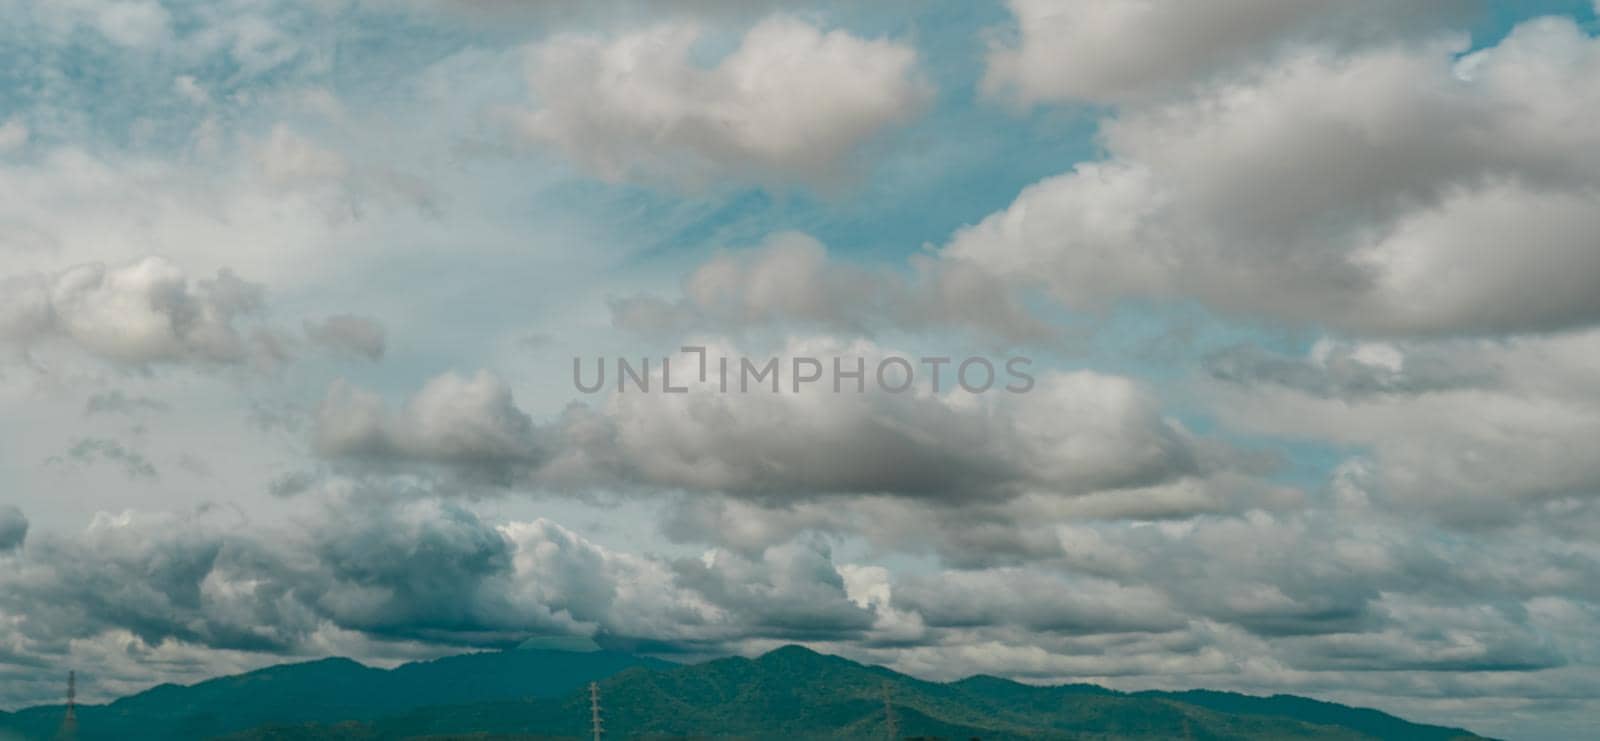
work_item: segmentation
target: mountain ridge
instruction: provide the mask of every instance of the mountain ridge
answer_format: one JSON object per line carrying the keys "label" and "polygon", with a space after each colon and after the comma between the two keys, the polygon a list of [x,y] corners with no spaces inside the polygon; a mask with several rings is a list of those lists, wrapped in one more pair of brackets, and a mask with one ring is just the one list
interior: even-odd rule
{"label": "mountain ridge", "polygon": [[[1415,723],[1380,711],[1288,695],[1258,696],[1209,690],[1123,692],[1088,684],[1035,686],[983,674],[945,683],[933,682],[798,646],[785,646],[754,658],[728,657],[685,666],[617,652],[579,653],[533,649],[458,655],[383,670],[346,659],[326,659],[282,665],[185,686],[163,685],[101,706],[79,706],[80,738],[226,738],[236,741],[458,737],[520,739],[588,737],[590,680],[599,684],[608,730],[618,738],[883,738],[889,729],[885,707],[891,708],[901,734],[908,737],[1011,739],[1313,739],[1331,741],[1385,739],[1431,741],[1481,738],[1461,729]],[[0,716],[0,730],[31,713],[23,738],[47,738],[52,730],[37,723],[62,706],[43,706]],[[204,701],[225,703],[220,690],[256,695],[251,713],[223,715],[199,705]],[[471,698],[484,686],[505,688],[508,680],[524,695]],[[299,712],[260,718],[288,708]]]}

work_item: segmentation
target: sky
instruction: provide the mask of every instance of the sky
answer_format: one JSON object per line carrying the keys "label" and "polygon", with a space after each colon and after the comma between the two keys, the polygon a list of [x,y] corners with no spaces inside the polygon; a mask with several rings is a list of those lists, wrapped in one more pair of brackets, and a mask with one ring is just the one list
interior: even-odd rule
{"label": "sky", "polygon": [[[688,662],[796,643],[937,680],[985,672],[1026,681],[1306,694],[1513,739],[1580,739],[1600,708],[1600,174],[1600,31],[1591,2],[1151,0],[851,3],[379,0],[0,0],[0,697],[3,710],[60,700],[69,668],[88,702],[288,661],[340,654],[378,665],[568,636]],[[661,391],[663,358],[678,382],[699,357],[783,361],[780,391],[729,392],[691,377],[686,394]],[[832,390],[831,360],[909,358],[917,372],[909,392]],[[950,382],[956,364],[1028,358],[1029,389],[970,391]],[[651,363],[654,391],[616,387],[616,359]],[[824,380],[795,389],[794,357],[821,358]],[[586,394],[573,381],[604,361],[613,384]],[[950,357],[939,389],[922,359]]]}

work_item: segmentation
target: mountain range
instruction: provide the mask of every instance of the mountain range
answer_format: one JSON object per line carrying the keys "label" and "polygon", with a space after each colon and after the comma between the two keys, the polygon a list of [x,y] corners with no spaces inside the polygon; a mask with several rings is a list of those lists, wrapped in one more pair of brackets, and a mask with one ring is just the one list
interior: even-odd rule
{"label": "mountain range", "polygon": [[[231,741],[427,738],[519,739],[590,738],[591,724],[589,682],[597,682],[607,738],[887,738],[892,730],[897,738],[996,739],[1279,739],[1440,741],[1481,738],[1465,730],[1413,723],[1382,712],[1286,695],[1263,697],[1211,691],[1125,693],[1087,684],[1033,686],[984,675],[941,684],[790,645],[754,659],[728,658],[684,666],[620,652],[523,649],[456,656],[382,670],[342,658],[282,665],[185,686],[164,685],[103,705],[77,707],[79,739],[227,739]],[[0,737],[55,738],[65,709],[56,704],[0,715]]]}

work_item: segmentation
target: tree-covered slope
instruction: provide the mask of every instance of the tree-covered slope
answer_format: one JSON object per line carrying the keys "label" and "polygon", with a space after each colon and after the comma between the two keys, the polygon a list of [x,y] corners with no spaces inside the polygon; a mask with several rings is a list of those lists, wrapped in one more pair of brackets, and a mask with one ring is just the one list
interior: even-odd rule
{"label": "tree-covered slope", "polygon": [[[205,738],[267,724],[332,723],[349,720],[368,720],[409,711],[420,706],[530,697],[555,697],[633,666],[671,666],[665,662],[623,653],[602,651],[586,652],[519,649],[507,651],[459,655],[382,670],[339,658],[275,666],[184,686],[167,684],[103,705],[83,705],[78,708],[79,739],[174,739]],[[60,705],[28,708],[0,721],[0,732],[9,731],[30,739],[53,737],[64,711]]]}
{"label": "tree-covered slope", "polygon": [[[1349,739],[1474,738],[1465,731],[1424,726],[1383,715],[1399,725],[1375,729],[1366,710],[1351,709],[1350,726],[1329,709],[1342,707],[1319,702],[1315,719],[1295,717],[1278,704],[1232,712],[1157,694],[1125,694],[1087,685],[1035,687],[990,677],[979,677],[948,684],[930,682],[789,646],[754,660],[735,658],[669,669],[634,668],[599,683],[606,727],[612,738],[885,738],[891,712],[900,737],[1012,739]],[[353,728],[274,728],[235,737],[241,740],[308,738],[380,738],[437,737],[475,733],[497,738],[581,738],[589,735],[589,693],[579,690],[561,698],[428,707]]]}
{"label": "tree-covered slope", "polygon": [[[1091,685],[1030,686],[986,675],[939,684],[791,646],[754,659],[728,658],[685,667],[619,653],[528,650],[458,656],[381,671],[342,658],[279,666],[182,687],[167,685],[105,705],[79,708],[80,739],[193,739],[225,737],[235,741],[430,738],[518,739],[587,738],[590,732],[589,681],[598,681],[608,738],[886,738],[892,721],[898,736],[947,739],[1194,740],[1248,739],[1350,741],[1477,738],[1463,730],[1416,724],[1377,711],[1288,696],[1258,697],[1209,691],[1122,693]],[[27,738],[51,738],[60,721],[61,707],[28,709],[0,720],[0,739],[7,730]]]}

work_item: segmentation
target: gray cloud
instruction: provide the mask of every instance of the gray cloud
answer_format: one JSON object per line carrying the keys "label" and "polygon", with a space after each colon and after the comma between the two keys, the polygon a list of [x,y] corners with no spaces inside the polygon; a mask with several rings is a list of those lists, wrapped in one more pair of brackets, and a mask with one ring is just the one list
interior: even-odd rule
{"label": "gray cloud", "polygon": [[704,560],[687,559],[674,562],[673,567],[677,583],[733,614],[747,626],[748,637],[784,640],[839,640],[863,636],[874,623],[873,610],[851,601],[843,578],[825,545],[791,543],[768,548],[755,560],[734,553],[716,552]]}
{"label": "gray cloud", "polygon": [[1524,520],[1532,504],[1593,499],[1600,490],[1600,468],[1581,442],[1600,434],[1600,399],[1593,382],[1595,330],[1503,340],[1428,341],[1377,345],[1324,341],[1305,359],[1269,357],[1264,367],[1215,371],[1206,395],[1219,418],[1231,427],[1248,432],[1348,446],[1366,451],[1364,473],[1374,478],[1373,490],[1395,506],[1467,527],[1507,526]]}
{"label": "gray cloud", "polygon": [[86,402],[84,408],[85,415],[106,414],[119,414],[132,416],[145,412],[162,412],[170,410],[170,405],[160,400],[141,396],[128,396],[118,389],[112,391],[94,394]]}
{"label": "gray cloud", "polygon": [[20,509],[13,505],[0,506],[0,554],[20,549],[25,541],[29,526],[29,522]]}
{"label": "gray cloud", "polygon": [[118,466],[129,478],[144,479],[158,479],[159,474],[155,466],[141,453],[126,446],[114,439],[97,437],[84,437],[75,441],[65,454],[65,458],[51,458],[53,462],[63,461],[83,466],[92,465],[99,462],[107,462]]}
{"label": "gray cloud", "polygon": [[314,440],[317,451],[326,456],[380,463],[418,462],[451,465],[463,471],[476,471],[501,481],[539,460],[539,447],[532,420],[517,407],[509,387],[493,374],[481,372],[469,378],[452,373],[432,379],[397,411],[391,411],[381,397],[341,381],[333,385],[315,414]]}
{"label": "gray cloud", "polygon": [[1136,383],[1114,376],[1082,373],[1043,376],[1035,390],[1025,395],[993,394],[982,397],[868,393],[737,394],[615,395],[604,410],[571,408],[558,423],[564,446],[543,473],[549,481],[619,481],[783,500],[833,493],[889,493],[933,501],[1006,498],[1030,491],[1076,494],[1149,485],[1196,473],[1204,464],[1187,434],[1160,417],[1155,399]]}
{"label": "gray cloud", "polygon": [[306,335],[312,342],[337,353],[349,354],[374,361],[381,359],[386,351],[386,332],[382,324],[375,319],[345,314],[327,316],[319,321],[305,320],[303,327]]}
{"label": "gray cloud", "polygon": [[[347,651],[406,651],[408,646],[505,647],[539,635],[595,636],[624,644],[643,641],[719,650],[751,636],[841,637],[870,627],[871,612],[850,603],[826,549],[783,547],[754,562],[729,555],[709,562],[676,562],[606,550],[545,519],[493,524],[458,506],[430,500],[355,499],[330,505],[303,531],[257,532],[200,511],[186,516],[100,515],[82,536],[37,538],[0,577],[0,613],[13,618],[0,627],[0,645],[16,648],[27,661],[58,666],[65,655],[126,634],[132,656],[186,645],[191,652],[230,651],[277,655],[316,654],[341,645]],[[0,703],[25,699],[0,691]]]}
{"label": "gray cloud", "polygon": [[282,474],[275,477],[268,483],[268,493],[275,497],[291,497],[306,492],[317,483],[318,479],[317,475],[311,472],[303,471],[296,471]]}
{"label": "gray cloud", "polygon": [[1315,345],[1306,358],[1289,357],[1269,351],[1255,345],[1236,345],[1212,354],[1203,361],[1207,372],[1215,379],[1242,386],[1259,384],[1280,386],[1315,396],[1352,400],[1387,394],[1419,394],[1438,391],[1490,388],[1501,384],[1500,369],[1444,347],[1414,346],[1401,347],[1384,343],[1354,343],[1323,340]]}
{"label": "gray cloud", "polygon": [[[574,405],[548,424],[536,425],[516,404],[507,385],[492,374],[481,372],[471,378],[448,373],[432,380],[394,412],[380,396],[340,382],[333,385],[318,412],[313,442],[323,457],[382,470],[424,465],[462,475],[466,481],[569,490],[609,487],[725,492],[754,499],[784,501],[839,494],[893,494],[933,502],[1005,499],[1032,492],[1068,495],[1156,486],[1233,466],[1224,447],[1199,440],[1161,415],[1157,398],[1130,379],[1087,372],[1043,375],[1029,394],[955,392],[894,394],[874,389],[861,393],[717,393],[714,379],[688,394],[614,394],[600,407]],[[857,354],[871,365],[884,351],[862,343],[851,347],[795,346],[788,355]],[[694,357],[682,356],[677,367],[693,367]]]}

